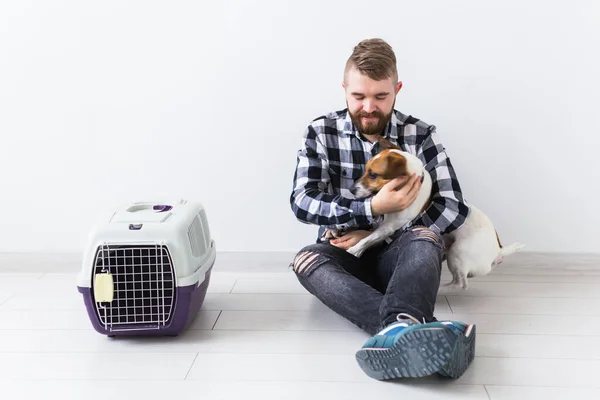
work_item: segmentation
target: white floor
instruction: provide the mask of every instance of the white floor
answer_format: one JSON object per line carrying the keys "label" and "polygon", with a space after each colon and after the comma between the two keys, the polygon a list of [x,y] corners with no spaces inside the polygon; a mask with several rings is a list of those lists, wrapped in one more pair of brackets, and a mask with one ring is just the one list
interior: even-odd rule
{"label": "white floor", "polygon": [[[100,335],[92,329],[76,286],[75,275],[79,266],[77,257],[0,255],[0,398],[5,399],[122,399],[284,399],[484,399],[599,399],[600,395],[600,265],[598,257],[563,258],[515,256],[487,277],[472,280],[468,292],[440,290],[436,316],[476,323],[478,332],[476,359],[464,376],[455,382],[435,377],[396,382],[377,382],[364,375],[355,362],[354,353],[369,336],[326,308],[304,290],[287,267],[292,254],[281,253],[267,254],[219,254],[203,309],[191,328],[179,337],[112,339]],[[444,283],[449,280],[445,270]]]}

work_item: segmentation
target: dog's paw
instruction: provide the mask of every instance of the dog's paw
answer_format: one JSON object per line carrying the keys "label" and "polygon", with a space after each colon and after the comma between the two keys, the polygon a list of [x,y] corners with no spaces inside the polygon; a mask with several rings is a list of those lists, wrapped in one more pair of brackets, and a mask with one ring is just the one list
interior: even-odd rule
{"label": "dog's paw", "polygon": [[466,290],[468,289],[468,285],[465,281],[464,285],[463,283],[451,281],[443,285],[443,287],[447,288],[447,289],[452,291],[459,290]]}
{"label": "dog's paw", "polygon": [[446,287],[453,289],[458,289],[467,290],[468,288],[468,281],[467,277],[464,273],[456,271],[451,270],[452,276],[453,274],[452,280],[444,285]]}
{"label": "dog's paw", "polygon": [[348,251],[347,252],[353,255],[358,258],[360,258],[363,254],[366,249],[362,246],[355,245],[346,250]]}
{"label": "dog's paw", "polygon": [[339,238],[343,235],[340,229],[330,228],[332,229],[327,229],[323,232],[322,237],[323,240],[331,240]]}

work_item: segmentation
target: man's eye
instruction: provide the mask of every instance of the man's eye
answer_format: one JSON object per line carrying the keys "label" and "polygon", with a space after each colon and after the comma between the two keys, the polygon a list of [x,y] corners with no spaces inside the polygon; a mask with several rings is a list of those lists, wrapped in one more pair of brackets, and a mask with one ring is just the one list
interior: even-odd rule
{"label": "man's eye", "polygon": [[386,96],[377,96],[376,99],[379,100],[385,100]]}
{"label": "man's eye", "polygon": [[355,99],[359,100],[363,100],[364,98],[364,96],[355,96]]}

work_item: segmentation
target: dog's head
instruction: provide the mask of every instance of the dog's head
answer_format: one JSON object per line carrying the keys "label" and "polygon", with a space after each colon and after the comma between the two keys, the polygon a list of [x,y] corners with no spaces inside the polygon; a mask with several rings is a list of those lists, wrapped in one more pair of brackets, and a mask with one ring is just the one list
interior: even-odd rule
{"label": "dog's head", "polygon": [[408,168],[408,164],[407,159],[401,149],[385,138],[380,138],[379,143],[384,150],[368,161],[365,171],[362,177],[358,179],[350,189],[350,192],[357,198],[365,198],[375,194],[387,183],[396,178],[410,175]]}

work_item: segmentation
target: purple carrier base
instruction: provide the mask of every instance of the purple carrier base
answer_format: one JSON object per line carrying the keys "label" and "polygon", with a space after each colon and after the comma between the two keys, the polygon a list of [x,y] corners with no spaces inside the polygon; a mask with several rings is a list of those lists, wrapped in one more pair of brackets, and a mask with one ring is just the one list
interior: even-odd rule
{"label": "purple carrier base", "polygon": [[83,296],[87,311],[89,317],[95,330],[100,333],[110,337],[119,336],[155,336],[159,335],[164,336],[176,336],[182,332],[196,317],[205,298],[209,284],[212,266],[206,273],[204,281],[199,286],[195,285],[176,287],[176,299],[173,311],[173,316],[169,324],[159,327],[155,325],[132,324],[123,326],[118,330],[112,330],[103,326],[98,319],[92,297],[91,288],[83,287],[78,286],[78,290]]}

